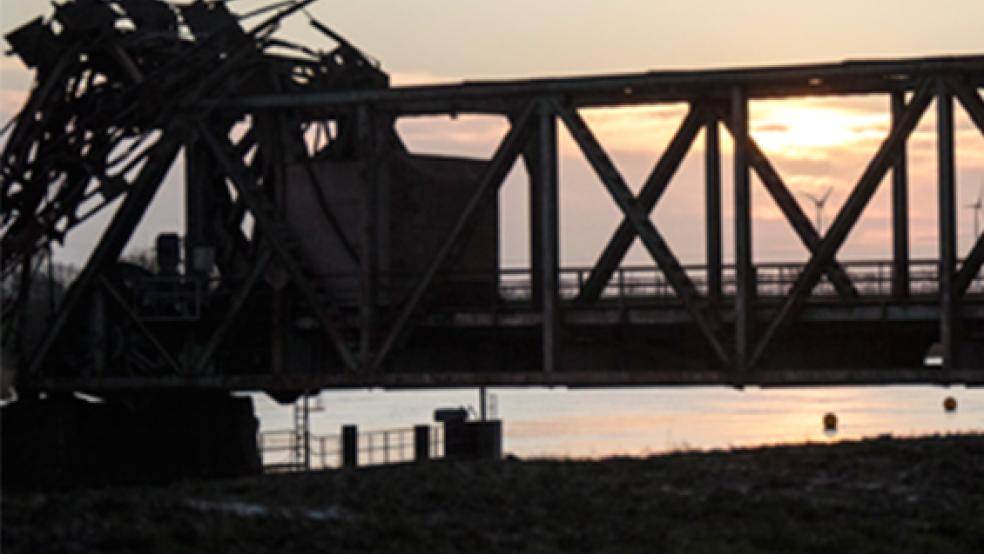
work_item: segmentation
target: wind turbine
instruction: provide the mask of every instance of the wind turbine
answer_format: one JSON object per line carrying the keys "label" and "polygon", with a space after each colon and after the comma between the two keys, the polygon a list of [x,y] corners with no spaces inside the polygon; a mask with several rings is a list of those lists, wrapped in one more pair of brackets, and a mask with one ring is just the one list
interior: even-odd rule
{"label": "wind turbine", "polygon": [[827,188],[826,192],[819,197],[806,192],[801,192],[802,195],[810,199],[814,203],[816,210],[816,225],[818,234],[823,234],[823,212],[824,206],[832,191],[832,186]]}
{"label": "wind turbine", "polygon": [[980,235],[981,218],[982,210],[984,210],[984,183],[983,181],[980,187],[978,196],[975,202],[970,204],[965,205],[965,207],[974,210],[974,230],[973,239],[976,240]]}

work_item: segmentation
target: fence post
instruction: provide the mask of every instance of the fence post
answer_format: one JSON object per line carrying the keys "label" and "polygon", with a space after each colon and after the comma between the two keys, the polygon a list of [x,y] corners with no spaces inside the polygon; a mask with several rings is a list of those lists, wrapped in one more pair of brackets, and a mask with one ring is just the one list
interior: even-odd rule
{"label": "fence post", "polygon": [[416,425],[414,428],[414,460],[419,462],[428,460],[430,457],[430,426],[426,425]]}
{"label": "fence post", "polygon": [[357,426],[353,425],[342,425],[342,467],[357,467],[358,463],[358,435]]}

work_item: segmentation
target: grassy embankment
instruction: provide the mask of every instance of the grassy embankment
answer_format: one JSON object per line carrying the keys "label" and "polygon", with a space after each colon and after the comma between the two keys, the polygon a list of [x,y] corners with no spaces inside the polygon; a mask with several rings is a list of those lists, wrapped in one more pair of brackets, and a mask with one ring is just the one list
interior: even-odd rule
{"label": "grassy embankment", "polygon": [[645,458],[619,458],[594,461],[547,461],[543,460],[407,465],[202,483],[184,483],[168,487],[118,489],[52,494],[5,494],[3,498],[3,552],[541,552],[873,552],[984,553],[984,435],[910,439],[883,439],[827,445],[808,445],[726,451],[688,452]]}

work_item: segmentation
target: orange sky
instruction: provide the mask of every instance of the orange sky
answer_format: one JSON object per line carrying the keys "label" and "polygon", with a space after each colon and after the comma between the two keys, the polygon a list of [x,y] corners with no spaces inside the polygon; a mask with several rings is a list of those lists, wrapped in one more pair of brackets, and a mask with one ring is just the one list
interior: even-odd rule
{"label": "orange sky", "polygon": [[[534,3],[506,0],[489,3],[422,1],[403,3],[374,0],[359,2],[321,1],[310,11],[382,62],[397,84],[483,78],[493,78],[824,61],[858,58],[984,52],[984,38],[978,23],[984,19],[984,2],[945,0],[930,3],[902,0],[890,3],[829,1],[822,4],[772,1],[609,2],[555,1]],[[794,192],[817,193],[834,188],[825,214],[830,221],[888,128],[886,97],[854,97],[847,99],[813,99],[752,103],[752,131]],[[568,137],[561,132],[561,193],[562,261],[566,266],[592,262],[619,220],[618,212]],[[642,182],[684,112],[680,105],[588,111],[583,114],[633,187]],[[654,214],[655,221],[683,262],[700,262],[703,254],[702,137],[698,141]],[[935,139],[932,106],[910,142],[913,256],[933,256],[936,251]],[[506,126],[496,118],[462,117],[454,121],[418,120],[401,122],[398,128],[412,150],[487,155]],[[962,207],[975,199],[984,181],[984,140],[958,109],[957,153],[960,250],[964,253],[971,243],[971,212]],[[761,260],[798,260],[806,254],[760,186],[753,192],[755,256]],[[883,185],[847,243],[843,257],[887,257],[890,243],[888,189]],[[502,197],[503,264],[523,266],[526,256],[526,203],[519,170],[509,180]],[[170,184],[136,238],[139,247],[148,246],[158,229],[180,230],[180,187]],[[22,99],[31,77],[14,59],[0,60],[0,115],[9,116]],[[7,3],[1,13],[4,32],[48,8],[32,2]],[[280,32],[297,42],[328,45],[310,29],[302,15]],[[76,235],[64,254],[77,259],[95,237],[97,223]],[[730,161],[725,158],[725,216],[730,217]],[[242,12],[261,2],[239,0],[233,7]],[[630,260],[646,262],[646,254],[636,247]],[[726,256],[730,256],[731,235],[726,222]],[[814,211],[804,196],[798,196],[810,216]],[[731,145],[723,132],[726,158]]]}

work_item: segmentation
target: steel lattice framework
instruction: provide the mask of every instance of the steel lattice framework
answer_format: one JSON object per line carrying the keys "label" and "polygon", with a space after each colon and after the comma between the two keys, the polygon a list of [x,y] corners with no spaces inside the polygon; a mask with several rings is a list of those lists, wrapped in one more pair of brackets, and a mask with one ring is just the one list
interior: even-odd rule
{"label": "steel lattice framework", "polygon": [[[7,141],[3,159],[3,274],[20,274],[18,294],[5,305],[5,320],[30,318],[28,292],[38,254],[88,216],[77,212],[87,198],[102,197],[97,209],[122,199],[89,261],[62,299],[37,344],[22,353],[21,388],[100,390],[181,387],[298,391],[337,386],[441,386],[479,384],[771,384],[929,382],[984,383],[984,237],[979,237],[966,259],[957,260],[953,105],[959,104],[984,134],[984,56],[853,62],[823,65],[675,72],[396,88],[355,48],[319,23],[338,46],[325,54],[295,46],[300,58],[273,53],[286,46],[270,33],[280,20],[308,2],[293,3],[248,32],[219,4],[197,2],[181,9],[147,0],[113,3],[145,32],[123,32],[97,18],[85,25],[62,13],[61,54],[31,58],[24,38],[10,40],[25,61],[38,67],[40,81]],[[750,100],[859,94],[884,96],[893,124],[825,233],[817,231],[748,129]],[[158,281],[122,271],[116,262],[175,159],[184,155],[186,168],[185,272],[168,276],[200,310],[176,322],[147,317],[142,290]],[[558,125],[565,126],[624,217],[593,267],[572,272],[559,266]],[[485,233],[507,173],[520,160],[528,170],[531,200],[531,260],[518,294],[506,287],[508,271],[479,272],[472,284],[493,293],[446,300],[468,267],[476,237]],[[578,110],[684,101],[690,108],[639,192],[634,195]],[[698,268],[684,267],[650,216],[702,129],[706,142],[706,261]],[[444,172],[462,185],[442,202],[451,206],[431,246],[413,260],[414,271],[395,277],[382,265],[415,238],[383,239],[395,218],[378,208],[402,186],[409,167],[423,176]],[[509,129],[488,161],[422,160],[409,154],[393,128],[400,117],[492,113],[509,119]],[[937,113],[939,217],[939,259],[909,260],[906,141],[934,100]],[[894,257],[886,264],[888,278],[872,287],[865,264],[841,264],[836,257],[884,178],[891,173]],[[752,250],[751,172],[756,174],[810,255],[807,263],[773,268],[755,262]],[[734,139],[735,263],[723,264],[720,129]],[[622,261],[637,236],[653,259],[652,287],[631,289]],[[290,207],[302,180],[327,193],[316,216]],[[313,237],[302,228],[307,217],[324,220],[324,234]],[[167,16],[138,18],[138,6],[165,7]],[[925,367],[923,360],[931,345],[942,357],[942,367]],[[192,263],[199,250],[212,254],[215,269]],[[40,20],[28,31],[56,40]],[[143,355],[107,354],[108,345]],[[329,276],[322,266],[349,268]],[[352,295],[333,283],[349,281]]]}

